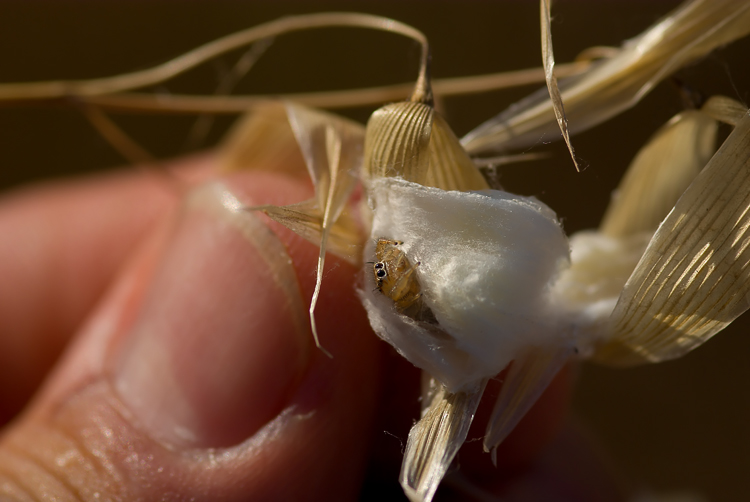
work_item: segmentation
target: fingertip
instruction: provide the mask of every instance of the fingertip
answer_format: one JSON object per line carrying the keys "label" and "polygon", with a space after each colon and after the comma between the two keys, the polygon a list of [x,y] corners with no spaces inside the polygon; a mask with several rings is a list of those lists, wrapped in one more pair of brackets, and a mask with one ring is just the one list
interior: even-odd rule
{"label": "fingertip", "polygon": [[[273,292],[261,281],[279,281],[279,276],[268,277],[265,262],[242,229],[197,205],[168,236],[167,243],[156,246],[141,259],[154,265],[134,264],[126,271],[64,360],[51,383],[30,412],[9,431],[0,449],[10,444],[16,452],[34,452],[53,444],[39,461],[44,471],[63,486],[99,486],[102,479],[109,480],[121,498],[154,497],[161,493],[180,493],[206,500],[246,498],[354,498],[363,474],[379,389],[379,345],[354,294],[357,269],[331,258],[317,313],[324,346],[335,355],[332,360],[301,339],[285,297],[288,291]],[[277,257],[291,268],[304,317],[314,283],[313,267],[317,249],[292,234],[273,228],[287,257]],[[302,191],[284,181],[251,176],[236,183],[258,183],[239,197],[265,190],[271,199],[297,198]],[[84,470],[59,468],[57,445],[93,462]],[[20,475],[11,464],[4,463],[0,475]],[[72,440],[75,448],[67,441],[52,441],[59,434]],[[261,194],[253,200],[267,203]],[[296,482],[287,482],[292,472]]]}

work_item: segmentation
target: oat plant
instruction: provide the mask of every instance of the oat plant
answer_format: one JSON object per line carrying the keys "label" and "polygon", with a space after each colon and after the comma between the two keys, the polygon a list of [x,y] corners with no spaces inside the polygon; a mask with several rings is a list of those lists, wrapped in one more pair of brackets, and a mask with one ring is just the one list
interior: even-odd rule
{"label": "oat plant", "polygon": [[[72,96],[85,105],[89,119],[122,151],[134,159],[144,157],[138,146],[107,117],[106,110],[124,108],[205,112],[249,111],[221,148],[222,163],[228,171],[282,163],[289,150],[300,149],[315,190],[314,198],[287,206],[247,207],[241,211],[261,211],[319,246],[316,288],[308,309],[312,335],[325,352],[325,333],[316,330],[315,305],[325,282],[325,253],[331,253],[363,268],[359,296],[375,333],[425,373],[421,417],[409,433],[399,482],[412,502],[430,501],[463,443],[488,381],[507,370],[483,442],[491,457],[566,362],[583,358],[618,367],[677,359],[716,334],[750,307],[750,118],[744,105],[728,97],[714,96],[697,109],[683,111],[658,130],[634,158],[599,227],[567,236],[555,211],[537,199],[508,193],[487,176],[483,166],[511,161],[544,138],[564,139],[571,155],[570,169],[580,168],[574,148],[576,133],[592,128],[634,105],[671,74],[750,32],[750,0],[688,0],[645,31],[615,48],[571,64],[555,66],[549,0],[540,0],[540,68],[494,76],[493,87],[545,81],[546,86],[458,139],[436,107],[436,99],[489,85],[480,79],[432,81],[428,39],[415,28],[376,16],[348,13],[328,13],[284,18],[214,41],[158,67],[115,77],[84,81],[0,85],[0,102],[45,102]],[[225,52],[293,31],[338,26],[383,30],[414,39],[421,49],[419,74],[408,90],[401,86],[328,94],[308,94],[275,99],[265,96],[223,97],[173,96],[163,100],[137,89],[157,84]],[[321,110],[354,104],[385,103],[364,125]],[[718,123],[734,128],[717,150]]]}

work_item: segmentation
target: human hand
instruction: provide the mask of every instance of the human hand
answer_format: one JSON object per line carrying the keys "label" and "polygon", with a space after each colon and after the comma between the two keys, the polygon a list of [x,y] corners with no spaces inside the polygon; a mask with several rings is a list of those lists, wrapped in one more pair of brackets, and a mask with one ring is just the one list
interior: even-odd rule
{"label": "human hand", "polygon": [[[218,196],[217,185],[191,192],[186,203],[159,178],[133,172],[27,189],[7,196],[0,205],[0,277],[0,420],[7,420],[23,407],[23,412],[0,431],[0,494],[14,500],[40,499],[81,500],[351,500],[388,492],[383,483],[396,483],[401,446],[418,411],[418,373],[372,333],[355,293],[360,270],[330,256],[316,313],[323,346],[334,355],[332,360],[314,346],[305,314],[313,288],[317,249],[288,230],[255,213],[229,211]],[[567,401],[569,381],[565,372],[499,451],[500,469],[496,471],[475,441],[462,450],[460,461],[478,483],[502,491],[530,466],[558,429]],[[293,203],[310,197],[311,189],[305,182],[258,171],[224,178],[223,185],[245,205]],[[204,182],[213,176],[213,160],[204,158],[176,165],[173,170]],[[485,426],[478,423],[469,436],[478,438]]]}

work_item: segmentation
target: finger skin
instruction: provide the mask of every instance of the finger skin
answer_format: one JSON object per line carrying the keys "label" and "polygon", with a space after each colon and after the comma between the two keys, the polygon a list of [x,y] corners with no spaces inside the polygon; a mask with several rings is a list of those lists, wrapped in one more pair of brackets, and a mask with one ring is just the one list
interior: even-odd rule
{"label": "finger skin", "polygon": [[211,155],[197,155],[150,167],[134,168],[70,180],[54,181],[18,188],[0,197],[0,278],[0,384],[0,427],[17,414],[38,387],[68,342],[94,307],[135,247],[168,212],[175,209],[185,188],[211,177],[216,165]]}
{"label": "finger skin", "polygon": [[0,233],[3,237],[0,255],[0,320],[0,426],[20,410],[40,383],[83,320],[99,299],[136,243],[144,238],[159,217],[176,204],[177,195],[157,179],[128,172],[120,172],[73,182],[60,182],[19,189],[4,196],[0,202]]}

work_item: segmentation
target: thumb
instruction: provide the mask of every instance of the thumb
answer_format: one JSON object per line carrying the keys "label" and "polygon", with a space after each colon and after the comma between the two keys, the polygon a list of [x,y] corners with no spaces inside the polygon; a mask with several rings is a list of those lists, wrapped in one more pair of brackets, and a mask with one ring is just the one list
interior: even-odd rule
{"label": "thumb", "polygon": [[335,263],[327,273],[317,313],[323,345],[335,356],[331,360],[313,346],[306,318],[306,307],[314,282],[315,247],[253,213],[241,210],[241,206],[304,200],[308,188],[268,174],[253,174],[213,183],[193,192],[177,217],[143,245],[85,325],[26,412],[0,435],[0,498],[15,500],[189,500],[355,499],[363,475],[379,378],[378,344],[353,293],[356,271],[345,263]]}

